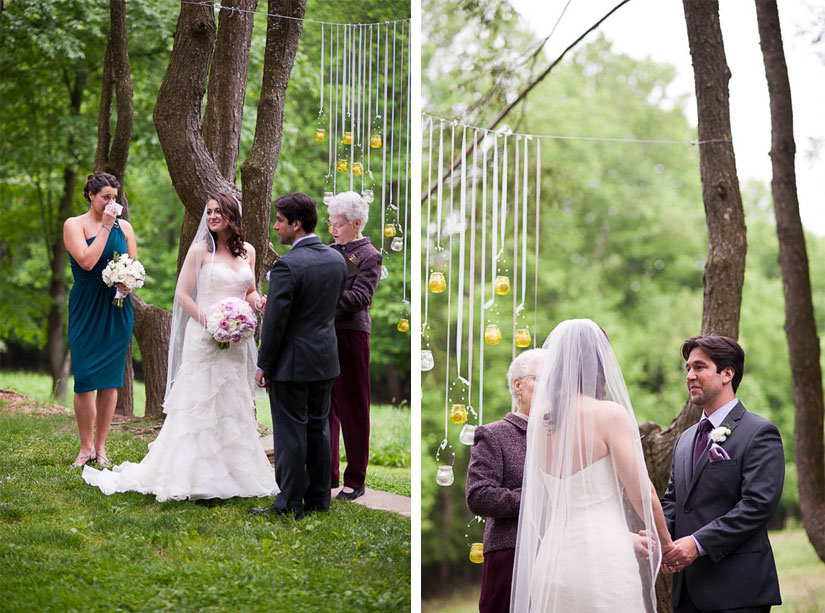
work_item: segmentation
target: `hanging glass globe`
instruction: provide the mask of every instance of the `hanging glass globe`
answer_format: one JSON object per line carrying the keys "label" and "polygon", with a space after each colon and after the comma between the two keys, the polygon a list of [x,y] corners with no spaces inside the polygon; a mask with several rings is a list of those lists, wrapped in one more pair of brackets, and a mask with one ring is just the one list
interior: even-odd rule
{"label": "hanging glass globe", "polygon": [[358,176],[362,175],[363,171],[363,166],[361,162],[353,162],[352,167],[352,169],[353,175]]}
{"label": "hanging glass globe", "polygon": [[374,193],[372,189],[366,189],[362,191],[362,197],[365,203],[369,204],[373,202],[374,200]]}
{"label": "hanging glass globe", "polygon": [[439,486],[446,487],[451,485],[454,481],[453,467],[449,465],[440,465],[437,470],[436,481]]}
{"label": "hanging glass globe", "polygon": [[386,266],[382,264],[380,276],[381,279],[385,279],[389,276],[389,272]]}
{"label": "hanging glass globe", "polygon": [[468,446],[474,444],[474,438],[475,426],[465,423],[459,435],[459,441],[463,444]]}
{"label": "hanging glass globe", "polygon": [[398,252],[403,249],[403,238],[396,235],[393,239],[390,245],[391,250]]}
{"label": "hanging glass globe", "polygon": [[324,194],[323,199],[323,203],[328,206],[329,206],[334,196],[333,192],[329,191],[325,191]]}
{"label": "hanging glass globe", "polygon": [[337,168],[338,172],[345,173],[348,171],[348,164],[346,160],[345,159],[342,159],[338,160],[336,168]]}
{"label": "hanging glass globe", "polygon": [[434,358],[431,350],[427,349],[428,350],[421,350],[421,371],[431,371],[434,367]]}
{"label": "hanging glass globe", "polygon": [[481,564],[484,562],[483,553],[483,543],[476,542],[471,544],[469,558],[471,562],[477,564]]}
{"label": "hanging glass globe", "polygon": [[314,139],[317,142],[324,142],[326,138],[326,130],[323,128],[316,128],[315,132]]}
{"label": "hanging glass globe", "polygon": [[490,345],[496,345],[500,343],[502,339],[502,336],[498,324],[488,324],[485,329],[485,342]]}
{"label": "hanging glass globe", "polygon": [[342,143],[345,145],[351,145],[352,143],[352,132],[348,131],[345,131],[342,138]]}
{"label": "hanging glass globe", "polygon": [[382,139],[381,134],[376,133],[371,135],[370,142],[370,147],[374,149],[379,149],[382,145]]}
{"label": "hanging glass globe", "polygon": [[446,282],[443,272],[432,272],[429,281],[428,286],[429,290],[433,293],[441,293],[445,291],[446,287]]}
{"label": "hanging glass globe", "polygon": [[515,345],[520,348],[530,347],[531,342],[531,337],[530,332],[528,328],[518,328],[515,333]]}
{"label": "hanging glass globe", "polygon": [[510,281],[508,276],[500,275],[496,277],[494,285],[495,294],[500,295],[507,295],[510,290]]}
{"label": "hanging glass globe", "polygon": [[384,235],[387,237],[394,237],[396,234],[396,228],[395,224],[389,223],[384,225]]}
{"label": "hanging glass globe", "polygon": [[459,424],[465,423],[467,419],[467,412],[465,404],[457,404],[452,405],[450,413],[450,420],[452,423]]}
{"label": "hanging glass globe", "polygon": [[405,318],[400,318],[397,325],[397,330],[401,332],[405,332],[409,331],[410,323],[409,324],[409,319]]}

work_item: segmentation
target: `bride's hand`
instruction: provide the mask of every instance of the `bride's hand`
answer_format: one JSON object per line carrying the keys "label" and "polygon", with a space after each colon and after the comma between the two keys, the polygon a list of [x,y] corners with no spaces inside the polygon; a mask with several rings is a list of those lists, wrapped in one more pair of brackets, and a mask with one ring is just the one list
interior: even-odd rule
{"label": "bride's hand", "polygon": [[265,308],[267,301],[267,297],[268,296],[264,295],[260,297],[255,301],[255,309],[261,312],[263,312]]}

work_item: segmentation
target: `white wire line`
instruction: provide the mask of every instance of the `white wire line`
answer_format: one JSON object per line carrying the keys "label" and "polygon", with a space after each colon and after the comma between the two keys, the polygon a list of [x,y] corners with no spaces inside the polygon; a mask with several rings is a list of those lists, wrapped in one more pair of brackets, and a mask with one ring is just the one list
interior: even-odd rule
{"label": "white wire line", "polygon": [[382,24],[389,24],[403,22],[410,22],[411,18],[365,23],[349,23],[333,22],[288,16],[271,13],[256,11],[234,7],[222,6],[220,2],[214,2],[207,0],[199,2],[193,2],[185,0],[181,0],[181,4],[210,7],[216,10],[223,10],[231,12],[230,16],[236,12],[241,13],[249,13],[264,16],[304,22],[328,25],[351,25],[362,26]]}
{"label": "white wire line", "polygon": [[[684,141],[680,140],[648,139],[618,138],[578,136],[558,135],[546,135],[526,133],[517,133],[509,131],[492,130],[459,122],[459,125],[465,125],[469,128],[472,128],[488,134],[503,135],[509,136],[514,135],[539,139],[558,140],[570,140],[604,142],[616,142],[621,143],[691,145],[694,146],[715,143],[732,143],[732,139],[717,139],[695,140]],[[422,113],[422,117],[431,117],[438,120],[445,121],[454,121],[426,113]]]}

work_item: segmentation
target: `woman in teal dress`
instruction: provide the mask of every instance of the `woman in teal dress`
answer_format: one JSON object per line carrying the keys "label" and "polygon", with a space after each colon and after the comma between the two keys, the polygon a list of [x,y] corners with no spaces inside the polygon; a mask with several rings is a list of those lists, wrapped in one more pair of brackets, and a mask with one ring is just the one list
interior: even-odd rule
{"label": "woman in teal dress", "polygon": [[[122,308],[112,304],[116,288],[106,286],[102,279],[102,271],[116,253],[125,253],[137,259],[137,247],[133,228],[129,222],[118,219],[114,204],[121,185],[115,176],[107,173],[96,173],[88,176],[84,189],[84,197],[90,204],[88,211],[65,221],[63,236],[69,254],[74,283],[69,296],[68,332],[74,376],[74,408],[80,436],[81,448],[72,466],[79,467],[94,459],[103,467],[112,466],[106,455],[105,444],[117,400],[117,390],[123,386],[127,350],[132,335],[134,314],[130,296],[125,297]],[[128,293],[128,289],[120,285],[121,293]]]}

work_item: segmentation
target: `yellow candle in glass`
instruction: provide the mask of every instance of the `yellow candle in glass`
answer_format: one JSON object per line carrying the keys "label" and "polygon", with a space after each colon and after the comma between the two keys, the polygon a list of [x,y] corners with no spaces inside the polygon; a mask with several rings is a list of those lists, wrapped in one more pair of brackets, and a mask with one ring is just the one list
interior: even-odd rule
{"label": "yellow candle in glass", "polygon": [[510,289],[510,281],[508,276],[500,275],[496,277],[494,286],[495,290],[495,294],[500,295],[505,295],[509,293]]}
{"label": "yellow candle in glass", "polygon": [[405,318],[400,318],[397,325],[397,330],[401,332],[407,332],[409,329],[410,325],[409,320]]}
{"label": "yellow candle in glass", "polygon": [[370,147],[374,149],[381,148],[382,144],[382,138],[380,134],[372,134],[370,140]]}
{"label": "yellow candle in glass", "polygon": [[321,142],[325,141],[326,136],[325,129],[323,128],[316,128],[314,138],[316,142]]}
{"label": "yellow candle in glass", "polygon": [[481,564],[484,562],[483,553],[483,543],[476,542],[471,544],[469,558],[471,562],[477,564]]}
{"label": "yellow candle in glass", "polygon": [[502,339],[501,333],[498,324],[488,324],[485,329],[485,342],[490,345],[496,345],[500,343]]}
{"label": "yellow candle in glass", "polygon": [[531,336],[528,328],[521,328],[516,330],[515,335],[515,345],[520,348],[528,347],[531,343]]}
{"label": "yellow candle in glass", "polygon": [[346,145],[351,145],[352,143],[352,132],[348,131],[347,131],[343,133],[342,143]]}
{"label": "yellow candle in glass", "polygon": [[348,164],[346,160],[342,159],[337,162],[337,169],[338,171],[343,173],[347,172],[348,168]]}
{"label": "yellow candle in glass", "polygon": [[363,166],[361,162],[353,162],[352,167],[352,171],[353,175],[358,176],[362,175],[363,171]]}
{"label": "yellow candle in glass", "polygon": [[450,415],[450,419],[452,423],[459,424],[466,422],[467,418],[467,412],[465,404],[453,404],[451,408]]}
{"label": "yellow candle in glass", "polygon": [[443,273],[439,272],[432,272],[430,276],[429,282],[428,286],[431,292],[436,293],[441,293],[445,291],[446,287],[446,281]]}

